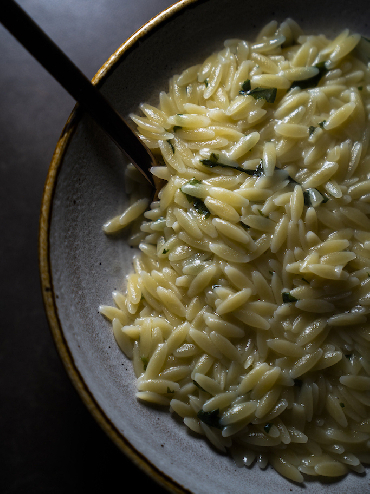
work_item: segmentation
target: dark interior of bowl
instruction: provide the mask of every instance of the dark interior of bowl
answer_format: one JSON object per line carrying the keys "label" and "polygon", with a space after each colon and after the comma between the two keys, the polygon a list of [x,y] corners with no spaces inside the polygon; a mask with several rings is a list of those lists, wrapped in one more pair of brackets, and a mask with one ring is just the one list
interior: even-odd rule
{"label": "dark interior of bowl", "polygon": [[[55,179],[49,178],[50,187],[46,194],[52,202],[47,250],[50,261],[54,297],[58,321],[54,325],[55,332],[61,331],[64,349],[63,357],[77,387],[85,390],[84,399],[101,424],[121,447],[150,474],[175,491],[201,493],[263,493],[273,489],[275,493],[298,492],[303,488],[282,478],[271,470],[237,468],[231,459],[216,452],[209,444],[193,435],[173,416],[159,407],[148,407],[135,399],[135,380],[131,364],[116,346],[109,323],[98,314],[99,304],[112,304],[111,291],[124,288],[124,275],[131,270],[132,249],[126,244],[125,234],[108,238],[102,231],[102,223],[123,210],[127,201],[124,189],[124,173],[125,159],[87,116],[74,118],[75,127],[61,156],[56,157],[52,165],[58,172]],[[221,47],[224,39],[236,37],[250,39],[270,20],[291,17],[307,31],[332,35],[346,27],[369,36],[370,4],[359,0],[353,2],[321,0],[306,2],[290,0],[280,4],[269,1],[257,2],[242,0],[208,0],[195,2],[182,2],[182,9],[174,9],[136,36],[125,52],[122,48],[110,62],[107,72],[99,83],[103,92],[124,116],[136,109],[141,101],[157,102],[159,90],[167,90],[169,77],[194,63],[200,62],[215,49]],[[304,491],[312,493],[365,492],[368,487],[367,477],[352,475],[338,482],[323,484],[316,480],[308,481]]]}

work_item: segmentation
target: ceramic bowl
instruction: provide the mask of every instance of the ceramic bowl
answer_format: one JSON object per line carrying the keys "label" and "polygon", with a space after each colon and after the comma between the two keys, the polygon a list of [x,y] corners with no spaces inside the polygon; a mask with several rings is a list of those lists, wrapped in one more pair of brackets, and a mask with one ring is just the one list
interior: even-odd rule
{"label": "ceramic bowl", "polygon": [[[41,214],[40,237],[40,263],[43,293],[47,315],[58,350],[71,379],[91,413],[114,442],[149,475],[172,492],[201,494],[216,493],[268,493],[272,488],[275,494],[304,491],[308,493],[351,493],[366,492],[369,482],[366,476],[349,475],[338,482],[321,483],[317,480],[307,481],[304,488],[287,481],[269,468],[263,472],[258,468],[237,468],[231,459],[216,452],[205,440],[194,437],[174,416],[158,407],[148,407],[135,399],[135,379],[131,364],[120,351],[114,340],[110,325],[98,312],[99,304],[112,304],[111,291],[122,287],[124,277],[131,269],[132,250],[126,244],[124,235],[117,238],[108,237],[102,233],[102,224],[125,208],[126,200],[124,185],[124,168],[127,161],[90,118],[79,109],[75,109],[68,121],[57,145],[46,183]],[[214,50],[221,47],[224,39],[238,37],[252,40],[259,29],[272,19],[280,21],[292,16],[306,31],[331,35],[346,27],[369,36],[370,4],[359,0],[313,0],[309,2],[286,0],[280,4],[266,0],[182,0],[150,21],[118,49],[96,75],[94,81],[122,115],[127,115],[143,101],[157,102],[159,90],[167,90],[169,77],[194,63],[201,61]]]}

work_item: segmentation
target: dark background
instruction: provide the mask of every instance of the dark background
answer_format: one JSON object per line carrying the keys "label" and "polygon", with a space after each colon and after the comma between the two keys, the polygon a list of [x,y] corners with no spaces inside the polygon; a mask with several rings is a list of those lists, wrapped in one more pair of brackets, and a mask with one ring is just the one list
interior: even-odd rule
{"label": "dark background", "polygon": [[[43,307],[38,270],[38,224],[43,188],[52,154],[62,129],[74,105],[74,101],[0,24],[0,288],[1,325],[0,330],[0,494],[112,492],[117,489],[129,492],[163,492],[127,459],[106,436],[90,415],[69,380],[54,346]],[[172,0],[18,0],[20,4],[85,73],[90,79],[114,51],[145,22],[172,4]]]}

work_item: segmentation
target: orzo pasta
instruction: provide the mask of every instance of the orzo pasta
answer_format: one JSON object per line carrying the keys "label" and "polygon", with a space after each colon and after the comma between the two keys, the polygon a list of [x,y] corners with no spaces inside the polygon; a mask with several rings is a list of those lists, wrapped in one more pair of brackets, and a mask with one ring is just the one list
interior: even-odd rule
{"label": "orzo pasta", "polygon": [[[160,92],[158,107],[141,104],[142,116],[132,115],[142,139],[164,163],[151,171],[166,182],[154,203],[135,197],[129,209],[103,226],[108,234],[134,221],[131,243],[141,250],[133,259],[133,273],[128,275],[125,291],[112,293],[116,307],[100,306],[100,312],[112,321],[114,334],[121,349],[132,360],[137,379],[138,399],[170,407],[191,430],[207,437],[216,448],[230,453],[238,464],[250,466],[255,461],[262,467],[271,464],[280,474],[301,483],[305,475],[335,477],[364,470],[363,463],[370,463],[370,188],[369,119],[370,103],[369,40],[345,30],[332,41],[321,35],[307,35],[289,18],[279,25],[274,21],[264,27],[255,41],[227,40],[220,51],[170,79],[168,92]],[[128,166],[127,181],[135,179],[135,170]]]}

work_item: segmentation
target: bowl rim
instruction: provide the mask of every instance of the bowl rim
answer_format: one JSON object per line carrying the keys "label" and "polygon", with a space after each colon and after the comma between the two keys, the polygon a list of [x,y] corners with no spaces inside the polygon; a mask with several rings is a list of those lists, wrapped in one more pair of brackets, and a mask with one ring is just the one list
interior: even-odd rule
{"label": "bowl rim", "polygon": [[[53,206],[53,201],[58,177],[67,149],[83,113],[83,109],[76,103],[65,125],[57,142],[49,167],[43,191],[39,220],[38,252],[39,264],[39,271],[43,302],[50,330],[59,356],[72,383],[89,412],[112,441],[134,464],[140,468],[152,479],[171,492],[178,494],[190,494],[190,491],[155,466],[124,437],[107,416],[93,395],[78,369],[64,334],[58,312],[53,282],[50,253],[50,230]],[[102,85],[109,75],[138,43],[152,34],[160,27],[174,17],[181,14],[185,9],[210,0],[179,0],[148,21],[123,42],[100,68],[92,79],[92,83],[98,87]]]}

